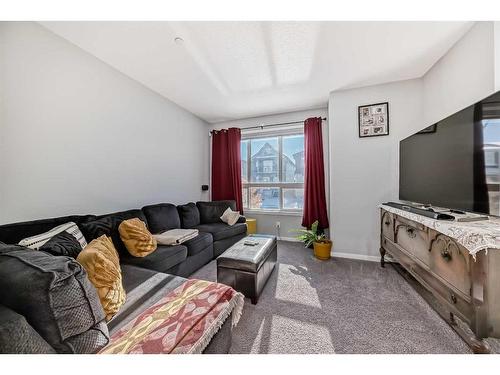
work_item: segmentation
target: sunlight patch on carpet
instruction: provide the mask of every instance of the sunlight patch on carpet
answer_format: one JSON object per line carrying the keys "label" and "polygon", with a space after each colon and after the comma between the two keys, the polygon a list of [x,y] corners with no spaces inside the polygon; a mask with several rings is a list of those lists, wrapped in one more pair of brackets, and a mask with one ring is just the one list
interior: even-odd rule
{"label": "sunlight patch on carpet", "polygon": [[[278,315],[273,315],[272,320],[269,344],[269,353],[335,353],[335,349],[332,343],[330,333],[327,327],[308,322],[292,319]],[[287,346],[282,345],[282,343],[287,343]]]}
{"label": "sunlight patch on carpet", "polygon": [[275,298],[282,301],[291,302],[303,305],[314,307],[321,309],[321,304],[316,290],[311,283],[310,273],[305,266],[297,266],[282,264],[277,264],[274,272],[278,272],[278,280],[276,284]]}

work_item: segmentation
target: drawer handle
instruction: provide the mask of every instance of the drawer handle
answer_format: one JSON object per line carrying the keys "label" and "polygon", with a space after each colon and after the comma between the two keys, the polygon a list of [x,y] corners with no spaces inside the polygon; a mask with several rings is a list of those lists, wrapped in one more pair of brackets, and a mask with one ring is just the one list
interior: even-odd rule
{"label": "drawer handle", "polygon": [[451,296],[451,300],[453,304],[456,304],[457,302],[457,296],[456,298],[455,294],[452,293]]}
{"label": "drawer handle", "polygon": [[413,228],[407,227],[407,231],[406,229],[408,235],[410,238],[414,238],[416,237],[415,230]]}
{"label": "drawer handle", "polygon": [[441,249],[441,255],[444,260],[448,262],[452,260],[452,258],[451,254],[447,249],[443,249],[442,251]]}

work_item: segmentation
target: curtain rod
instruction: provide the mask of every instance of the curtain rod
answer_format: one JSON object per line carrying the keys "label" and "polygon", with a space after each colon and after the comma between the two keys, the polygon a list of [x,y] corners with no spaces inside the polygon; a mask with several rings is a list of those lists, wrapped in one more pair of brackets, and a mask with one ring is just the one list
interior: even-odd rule
{"label": "curtain rod", "polygon": [[[257,129],[262,129],[266,127],[270,127],[286,125],[297,124],[304,123],[304,121],[294,121],[292,122],[288,122],[269,124],[261,125],[250,127],[243,128],[240,130]],[[320,119],[323,121],[326,121],[327,119],[328,118],[324,117]],[[216,130],[211,130],[210,133],[211,135],[211,133]]]}

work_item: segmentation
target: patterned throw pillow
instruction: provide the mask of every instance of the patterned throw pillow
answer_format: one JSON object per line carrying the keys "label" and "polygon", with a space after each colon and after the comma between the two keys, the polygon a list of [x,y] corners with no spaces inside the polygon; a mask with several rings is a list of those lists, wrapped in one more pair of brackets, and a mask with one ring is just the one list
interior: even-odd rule
{"label": "patterned throw pillow", "polygon": [[106,315],[106,320],[109,321],[119,310],[125,301],[126,295],[122,283],[122,277],[118,254],[111,239],[104,235],[95,239],[78,255],[77,260],[86,270],[90,281],[97,290],[102,306]]}
{"label": "patterned throw pillow", "polygon": [[136,257],[144,257],[155,251],[157,247],[157,241],[148,230],[144,222],[137,218],[132,218],[134,219],[124,220],[118,227],[121,239],[130,254]]}
{"label": "patterned throw pillow", "polygon": [[66,232],[74,237],[79,243],[82,250],[87,244],[85,238],[80,230],[77,225],[73,222],[68,222],[52,229],[44,233],[34,236],[23,239],[18,244],[35,250],[38,250],[44,245],[53,237],[62,232]]}
{"label": "patterned throw pillow", "polygon": [[240,217],[240,213],[236,211],[232,211],[231,208],[228,207],[220,218],[221,220],[231,226],[235,224],[238,220]]}

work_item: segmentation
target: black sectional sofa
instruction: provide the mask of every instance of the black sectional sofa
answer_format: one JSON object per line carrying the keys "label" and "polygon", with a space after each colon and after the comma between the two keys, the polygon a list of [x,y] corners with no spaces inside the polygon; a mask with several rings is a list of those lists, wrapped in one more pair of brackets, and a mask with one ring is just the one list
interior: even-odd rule
{"label": "black sectional sofa", "polygon": [[[120,261],[124,264],[128,264],[160,272],[186,277],[221,254],[228,248],[246,235],[245,217],[241,217],[236,225],[230,226],[221,221],[220,217],[227,207],[236,210],[235,201],[217,201],[215,202],[200,202],[177,206],[169,203],[163,203],[145,206],[141,209],[134,209],[102,215],[77,215],[3,225],[0,226],[0,242],[7,244],[17,244],[21,239],[45,232],[57,226],[71,221],[77,224],[88,242],[104,234],[111,236],[120,256]],[[165,246],[159,245],[156,251],[143,258],[137,258],[130,255],[121,241],[118,231],[119,225],[123,220],[138,218],[145,222],[149,230],[154,234],[177,228],[199,229],[199,235],[195,238],[177,246]]]}
{"label": "black sectional sofa", "polygon": [[[124,287],[128,299],[114,318],[106,324],[111,335],[125,324],[179,285],[188,276],[221,254],[228,248],[246,235],[246,226],[244,216],[232,227],[220,221],[220,216],[229,207],[236,211],[235,201],[218,201],[190,203],[178,206],[167,203],[149,205],[142,208],[102,215],[77,215],[4,225],[0,225],[0,251],[11,244],[17,244],[21,239],[45,232],[57,226],[71,221],[76,223],[88,242],[104,234],[111,237],[119,253]],[[199,230],[199,236],[178,246],[158,246],[157,250],[143,258],[132,257],[127,251],[119,236],[118,227],[121,222],[131,218],[138,218],[144,221],[153,234],[176,228],[194,228]],[[0,291],[0,353],[44,353],[57,352],[41,336],[30,324],[30,318],[14,307],[2,305],[2,297],[6,295]],[[228,319],[206,349],[205,353],[223,353],[228,351],[231,341],[231,327]]]}

